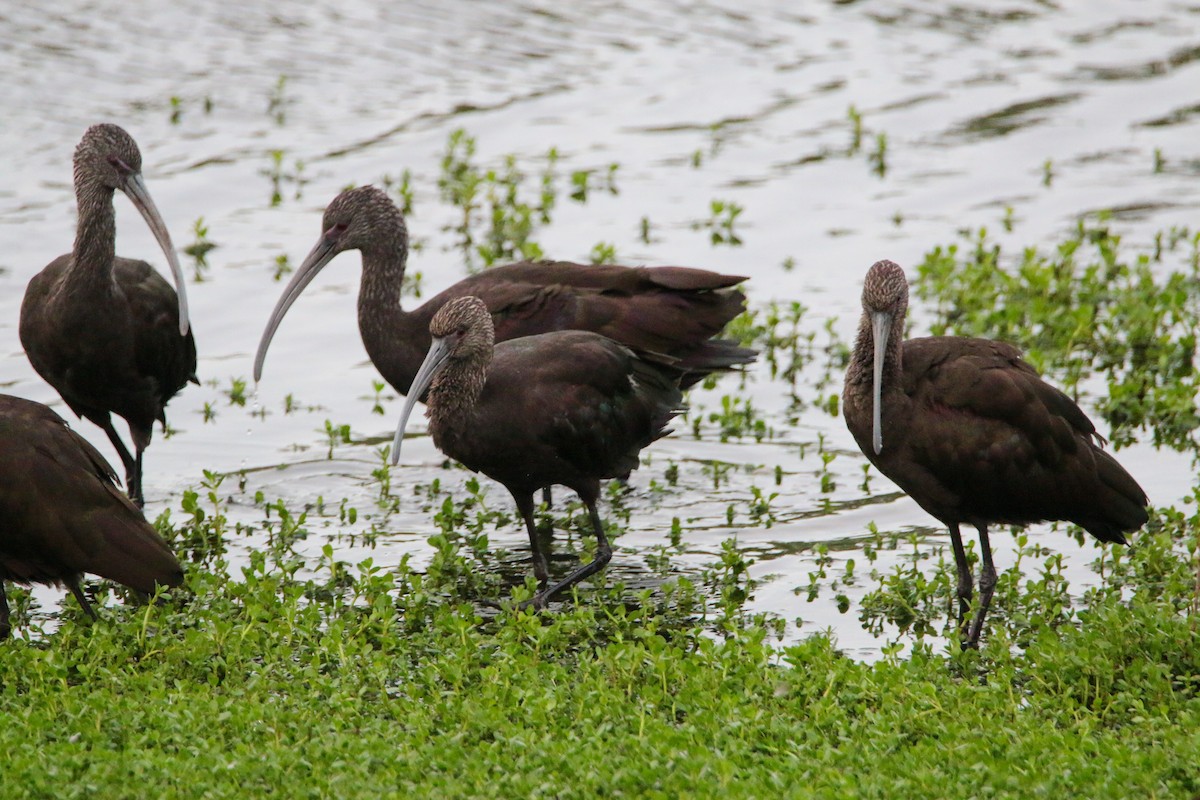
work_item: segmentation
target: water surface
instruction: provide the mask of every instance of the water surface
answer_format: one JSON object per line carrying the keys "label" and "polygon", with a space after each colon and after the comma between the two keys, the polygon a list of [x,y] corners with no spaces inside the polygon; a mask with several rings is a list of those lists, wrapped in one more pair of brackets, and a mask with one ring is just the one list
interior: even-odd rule
{"label": "water surface", "polygon": [[[294,308],[274,341],[256,400],[266,414],[228,402],[231,381],[250,378],[253,348],[282,286],[272,279],[277,255],[298,264],[320,233],[320,210],[342,188],[411,172],[416,204],[408,225],[422,249],[409,260],[429,295],[464,276],[464,264],[446,230],[455,213],[437,198],[436,182],[449,131],[462,127],[478,138],[480,163],[495,166],[510,152],[531,170],[555,146],[561,172],[619,164],[616,194],[594,194],[585,206],[562,200],[538,241],[550,257],[585,260],[596,242],[611,243],[623,263],[694,265],[747,275],[751,305],[798,299],[811,309],[804,325],[818,331],[826,318],[844,341],[854,334],[862,274],[879,257],[914,268],[927,249],[983,224],[1008,246],[1054,245],[1081,215],[1109,208],[1125,241],[1145,244],[1159,229],[1196,223],[1200,166],[1200,4],[1162,0],[1111,2],[853,2],[804,4],[671,2],[490,3],[245,0],[237,5],[66,0],[55,5],[15,0],[0,12],[0,143],[5,154],[0,193],[0,388],[69,411],[28,365],[17,338],[17,312],[28,278],[71,245],[74,217],[70,156],[85,126],[106,119],[126,126],[142,147],[147,183],[181,248],[202,216],[214,243],[204,281],[189,286],[204,386],[186,388],[167,410],[175,436],[157,436],[145,462],[148,514],[179,508],[181,492],[201,480],[201,470],[249,471],[243,492],[227,483],[231,518],[258,527],[264,517],[254,493],[311,511],[304,551],[314,554],[344,527],[335,512],[343,497],[360,512],[355,530],[379,530],[374,549],[335,537],[338,558],[395,564],[404,553],[427,563],[433,522],[417,492],[435,478],[454,491],[464,481],[422,435],[410,442],[392,482],[401,510],[386,516],[375,507],[377,450],[394,425],[400,402],[385,394],[385,415],[372,414],[374,379],[355,326],[358,256],[341,255]],[[925,532],[926,554],[945,543],[945,531],[879,475],[862,490],[862,458],[839,418],[792,404],[786,386],[761,367],[692,396],[693,415],[707,416],[727,392],[750,398],[773,430],[765,441],[694,439],[689,425],[656,446],[631,484],[629,531],[620,541],[609,580],[653,580],[644,557],[665,545],[673,517],[685,527],[681,569],[707,565],[731,535],[756,559],[754,607],[786,617],[789,637],[831,625],[847,650],[869,657],[880,645],[826,596],[811,604],[793,590],[807,584],[816,544],[828,544],[838,564],[857,555],[871,521],[887,532]],[[1136,445],[1119,456],[1159,504],[1176,502],[1192,483],[1187,459]],[[162,257],[128,200],[118,197],[118,252],[162,265]],[[714,198],[741,204],[740,247],[713,247],[703,226]],[[1086,584],[1095,553],[1046,526],[1035,526],[1034,539],[1067,553],[1074,585]],[[745,513],[753,488],[773,493],[771,527]],[[492,544],[522,558],[525,534],[516,526],[493,533]],[[327,452],[325,421],[351,426],[354,442]],[[819,448],[835,453],[832,491],[821,492]],[[283,202],[271,205],[272,152],[281,155]],[[863,115],[862,148],[852,152],[849,107]],[[888,146],[882,175],[869,158],[882,133]],[[82,421],[76,427],[116,460],[99,430]],[[1011,564],[1011,537],[997,534],[998,565]],[[662,491],[665,469],[678,463],[679,483]],[[913,330],[922,331],[929,316],[917,303]],[[712,463],[733,465],[715,486]],[[282,413],[289,393],[305,410]],[[649,243],[639,237],[643,216],[652,224]],[[491,486],[494,503],[510,503],[502,488]],[[1001,228],[1007,207],[1015,224],[1011,234]],[[800,393],[810,403],[819,392],[806,383]],[[335,506],[321,517],[317,498]]]}

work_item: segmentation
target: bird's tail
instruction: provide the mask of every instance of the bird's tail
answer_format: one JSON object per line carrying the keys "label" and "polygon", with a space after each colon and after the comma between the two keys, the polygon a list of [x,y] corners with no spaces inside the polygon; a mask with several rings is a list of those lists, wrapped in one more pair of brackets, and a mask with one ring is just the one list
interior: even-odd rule
{"label": "bird's tail", "polygon": [[1141,528],[1148,520],[1148,498],[1141,486],[1112,456],[1097,447],[1094,451],[1097,473],[1102,489],[1093,500],[1094,504],[1087,518],[1076,522],[1101,541],[1126,544],[1125,534]]}
{"label": "bird's tail", "polygon": [[145,593],[152,593],[157,585],[177,586],[183,582],[183,573],[179,562],[169,548],[148,523],[143,527],[129,524],[128,520],[109,519],[101,522],[101,529],[108,546],[86,570]]}
{"label": "bird's tail", "polygon": [[697,383],[709,374],[716,371],[727,371],[753,362],[758,354],[757,350],[740,346],[736,341],[725,339],[711,339],[681,354],[676,365],[685,371],[681,381],[682,388],[686,389]]}

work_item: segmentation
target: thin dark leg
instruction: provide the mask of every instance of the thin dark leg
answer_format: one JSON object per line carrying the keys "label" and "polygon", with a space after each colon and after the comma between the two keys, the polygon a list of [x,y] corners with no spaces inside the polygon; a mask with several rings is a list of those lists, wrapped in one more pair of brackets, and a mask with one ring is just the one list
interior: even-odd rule
{"label": "thin dark leg", "polygon": [[988,534],[986,525],[978,527],[980,536],[982,565],[980,580],[980,600],[978,610],[967,640],[967,646],[977,647],[985,617],[989,609],[997,579],[997,575],[994,567]]}
{"label": "thin dark leg", "polygon": [[93,621],[97,620],[98,616],[85,596],[80,585],[78,576],[67,581],[68,587],[79,603]]}
{"label": "thin dark leg", "polygon": [[110,416],[100,425],[118,453],[126,472],[125,483],[127,493],[140,509],[144,504],[141,495],[141,450],[137,454],[136,460],[130,453],[114,428]]}
{"label": "thin dark leg", "polygon": [[0,640],[8,638],[11,634],[10,612],[4,588],[4,582],[0,579]]}
{"label": "thin dark leg", "polygon": [[100,425],[116,450],[126,471],[126,479],[127,485],[136,466],[135,460],[128,450],[113,426],[111,416],[105,419]]}
{"label": "thin dark leg", "polygon": [[133,480],[129,487],[129,495],[138,508],[144,508],[144,498],[142,484],[142,473],[143,455],[144,451],[138,449],[136,456],[134,474]]}
{"label": "thin dark leg", "polygon": [[964,548],[958,523],[948,523],[955,560],[958,580],[957,593],[959,604],[959,614],[958,619],[961,636],[968,632],[968,614],[973,593],[973,578],[970,565]]}
{"label": "thin dark leg", "polygon": [[552,508],[552,497],[551,486],[545,486],[542,491],[542,496],[543,502],[548,509]]}
{"label": "thin dark leg", "polygon": [[597,511],[594,499],[590,500],[585,499],[597,541],[597,549],[595,557],[591,562],[578,568],[561,581],[553,586],[540,592],[532,601],[534,606],[538,608],[544,608],[546,604],[553,596],[601,570],[610,562],[612,554],[611,546],[604,532],[604,528]]}
{"label": "thin dark leg", "polygon": [[549,575],[547,559],[541,548],[533,517],[533,495],[523,495],[518,497],[514,495],[518,509],[522,516],[526,526],[530,541],[534,573],[539,585],[539,589],[544,589],[549,581]]}

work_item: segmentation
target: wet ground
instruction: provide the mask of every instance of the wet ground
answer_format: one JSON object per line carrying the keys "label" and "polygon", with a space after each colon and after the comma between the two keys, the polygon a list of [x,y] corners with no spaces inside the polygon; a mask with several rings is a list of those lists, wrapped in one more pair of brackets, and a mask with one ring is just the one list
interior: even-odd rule
{"label": "wet ground", "polygon": [[[412,439],[391,479],[399,510],[385,513],[377,504],[379,447],[394,427],[401,403],[385,392],[382,416],[373,412],[375,371],[366,359],[355,325],[358,256],[340,256],[295,306],[274,341],[259,392],[241,407],[229,399],[234,380],[249,380],[254,347],[282,286],[274,278],[278,256],[298,264],[320,233],[320,210],[344,186],[410,175],[415,207],[408,226],[422,248],[409,259],[428,295],[462,278],[466,267],[449,231],[457,212],[439,199],[436,184],[449,133],[461,127],[477,139],[479,164],[498,167],[506,153],[535,176],[553,146],[560,175],[617,164],[616,193],[593,192],[585,205],[560,198],[551,223],[534,236],[548,257],[585,260],[599,241],[614,246],[619,263],[694,265],[746,275],[751,306],[797,300],[809,308],[801,328],[815,334],[814,360],[799,378],[799,404],[764,365],[690,398],[701,438],[687,425],[653,448],[624,501],[631,514],[609,580],[654,581],[646,558],[668,543],[673,517],[683,528],[680,569],[708,565],[731,535],[756,561],[754,607],[788,619],[788,637],[831,626],[849,651],[870,657],[881,645],[826,594],[810,604],[803,593],[818,544],[828,545],[838,565],[857,554],[871,522],[887,532],[921,531],[930,550],[945,543],[944,531],[878,474],[862,489],[864,460],[840,421],[811,405],[841,384],[820,387],[826,319],[843,342],[854,335],[862,274],[879,257],[914,268],[928,249],[982,224],[1008,246],[1053,246],[1081,215],[1111,209],[1116,230],[1135,247],[1172,225],[1195,225],[1200,201],[1200,4],[1183,2],[851,2],[810,4],[651,2],[512,3],[249,0],[238,4],[93,2],[36,3],[16,0],[0,11],[0,146],[5,154],[0,193],[0,390],[66,408],[26,361],[17,338],[17,312],[28,278],[71,245],[74,217],[70,157],[86,125],[107,119],[127,127],[143,149],[146,181],[180,248],[194,242],[193,224],[202,217],[213,248],[201,281],[188,284],[204,385],[185,389],[168,408],[174,436],[156,439],[147,456],[148,514],[179,508],[182,491],[200,483],[203,471],[248,471],[244,492],[227,481],[231,519],[258,527],[265,516],[254,493],[311,511],[306,553],[333,539],[339,559],[428,562],[432,514],[417,494],[435,478],[456,492],[467,475],[447,468],[425,435]],[[1193,482],[1188,459],[1137,445],[1119,455],[1159,505],[1176,502]],[[751,401],[770,433],[720,442],[710,418],[727,393]],[[163,258],[129,202],[118,196],[118,252],[163,266]],[[1040,525],[1034,539],[1066,553],[1074,585],[1086,584],[1095,551]],[[734,227],[741,246],[711,244],[714,199],[743,207]],[[492,534],[492,543],[521,559],[526,536],[516,525]],[[325,422],[350,428],[352,441],[329,450]],[[335,534],[374,530],[374,549]],[[996,535],[999,564],[1011,560],[1011,536]],[[749,512],[756,491],[772,498],[769,514]],[[348,529],[335,511],[344,499],[359,515]],[[76,427],[110,454],[102,433],[83,421]],[[861,114],[862,138],[855,149],[850,108]],[[678,483],[659,492],[669,465],[678,464]],[[510,503],[502,488],[490,487],[490,503]],[[914,331],[929,318],[916,304]],[[288,394],[301,410],[283,413]]]}

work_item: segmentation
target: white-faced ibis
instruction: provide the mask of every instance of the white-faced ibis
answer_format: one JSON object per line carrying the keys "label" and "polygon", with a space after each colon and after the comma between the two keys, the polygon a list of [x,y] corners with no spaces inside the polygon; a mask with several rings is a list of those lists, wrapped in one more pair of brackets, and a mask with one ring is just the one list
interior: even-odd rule
{"label": "white-faced ibis", "polygon": [[12,632],[4,582],[66,584],[86,612],[95,620],[96,614],[80,588],[82,573],[93,573],[148,594],[158,585],[175,586],[183,582],[182,568],[170,549],[133,503],[115,485],[116,474],[96,449],[70,428],[62,418],[43,404],[0,394],[0,640]]}
{"label": "white-faced ibis", "polygon": [[429,323],[437,311],[455,297],[476,296],[484,302],[492,316],[497,341],[566,329],[593,330],[635,349],[670,355],[684,372],[683,385],[688,386],[711,372],[751,362],[757,353],[727,340],[712,339],[744,308],[744,295],[733,287],[745,278],[685,267],[638,268],[584,265],[564,262],[523,262],[488,269],[462,280],[410,312],[401,309],[401,290],[408,250],[408,235],[402,213],[384,192],[370,185],[341,192],[324,212],[322,236],[295,273],[270,316],[255,357],[254,378],[259,381],[269,344],[288,309],[325,265],[344,250],[361,250],[362,279],[358,302],[358,323],[364,346],[373,364],[397,392],[406,395],[430,345]]}
{"label": "white-faced ibis", "polygon": [[[590,331],[559,331],[494,343],[493,319],[482,299],[464,296],[446,303],[430,320],[431,347],[412,384],[395,437],[391,457],[395,465],[411,410],[426,389],[430,433],[435,445],[445,454],[503,484],[510,491],[525,522],[533,553],[533,566],[541,589],[531,603],[539,609],[558,593],[605,567],[612,552],[596,508],[602,478],[625,478],[638,466],[640,450],[669,432],[665,426],[682,408],[679,369]],[[587,507],[597,544],[595,559],[552,585],[533,523],[533,494],[539,487],[561,484],[575,490]]]}
{"label": "white-faced ibis", "polygon": [[[1126,543],[1125,535],[1146,523],[1148,498],[1136,481],[1101,446],[1104,442],[1089,419],[1069,397],[1045,382],[1012,345],[978,338],[928,337],[902,341],[909,292],[905,274],[897,264],[886,260],[875,263],[867,273],[862,294],[863,313],[854,350],[846,376],[843,399],[846,424],[869,461],[949,529],[957,569],[960,624],[964,647],[976,647],[997,580],[987,530],[989,524],[1022,525],[1040,521],[1065,520],[1079,525],[1103,542]],[[982,565],[979,605],[973,622],[966,624],[974,583],[958,527],[965,522],[979,529]]]}
{"label": "white-faced ibis", "polygon": [[[35,370],[57,390],[74,413],[102,427],[125,465],[127,491],[139,506],[143,504],[142,456],[150,441],[155,420],[165,424],[164,406],[189,380],[196,382],[196,349],[190,329],[183,273],[164,223],[143,182],[140,151],[133,139],[119,126],[103,123],[87,129],[74,154],[74,183],[79,213],[73,252],[57,258],[30,280],[21,309],[19,337]],[[144,217],[168,260],[177,289],[177,293],[147,262],[116,257],[113,194],[118,189],[125,193]],[[113,427],[111,413],[127,420],[136,455],[132,456]]]}

